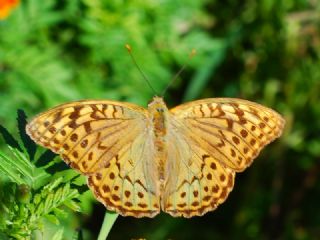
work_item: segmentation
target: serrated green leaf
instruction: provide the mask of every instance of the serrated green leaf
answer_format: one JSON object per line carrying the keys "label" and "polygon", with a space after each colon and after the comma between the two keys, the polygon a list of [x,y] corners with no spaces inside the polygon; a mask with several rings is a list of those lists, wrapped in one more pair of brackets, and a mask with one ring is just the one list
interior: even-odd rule
{"label": "serrated green leaf", "polygon": [[52,182],[44,187],[45,190],[51,191],[55,188],[60,184],[63,182],[63,178],[61,177],[60,177],[56,179]]}
{"label": "serrated green leaf", "polygon": [[48,220],[56,225],[59,225],[60,223],[59,219],[54,215],[50,214],[46,214],[48,215],[45,215],[45,218],[49,219]]}
{"label": "serrated green leaf", "polygon": [[78,203],[74,202],[76,201],[68,200],[70,201],[65,201],[64,204],[66,206],[74,211],[79,212],[80,212],[81,208]]}
{"label": "serrated green leaf", "polygon": [[59,208],[54,208],[53,210],[54,214],[58,217],[63,218],[67,217],[67,215],[66,211],[63,210]]}
{"label": "serrated green leaf", "polygon": [[12,164],[14,164],[17,171],[19,171],[26,180],[28,184],[28,185],[32,185],[33,181],[33,173],[34,167],[30,162],[26,156],[21,152],[15,148],[11,148],[9,145],[8,147],[13,155],[16,157],[14,158],[13,159]]}
{"label": "serrated green leaf", "polygon": [[16,167],[15,161],[11,158],[7,156],[0,152],[0,163],[1,161],[0,168],[0,172],[5,176],[9,177],[11,181],[15,182],[19,184],[29,184],[21,177],[21,173],[19,173],[19,171]]}
{"label": "serrated green leaf", "polygon": [[45,211],[44,204],[46,204],[42,201],[40,201],[40,203],[36,206],[35,213],[39,218],[43,213],[46,214],[48,213],[46,212]]}
{"label": "serrated green leaf", "polygon": [[50,212],[54,204],[54,203],[58,201],[58,199],[56,199],[56,194],[54,193],[49,193],[44,199],[44,206],[43,213],[46,214]]}

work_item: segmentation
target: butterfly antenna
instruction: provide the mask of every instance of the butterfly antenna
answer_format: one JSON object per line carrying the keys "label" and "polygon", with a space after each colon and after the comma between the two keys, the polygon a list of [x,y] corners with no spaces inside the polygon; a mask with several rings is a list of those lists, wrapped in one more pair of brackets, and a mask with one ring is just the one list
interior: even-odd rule
{"label": "butterfly antenna", "polygon": [[154,88],[152,86],[149,80],[139,66],[136,61],[132,53],[132,49],[130,45],[128,44],[126,44],[125,47],[127,49],[130,56],[134,64],[135,65],[142,76],[147,83],[150,88],[154,93],[156,95],[158,95]]}
{"label": "butterfly antenna", "polygon": [[187,66],[189,62],[196,54],[196,50],[194,49],[193,48],[189,55],[189,59],[188,60],[174,76],[163,91],[161,95],[162,98],[166,92],[169,88],[176,80],[185,69]]}

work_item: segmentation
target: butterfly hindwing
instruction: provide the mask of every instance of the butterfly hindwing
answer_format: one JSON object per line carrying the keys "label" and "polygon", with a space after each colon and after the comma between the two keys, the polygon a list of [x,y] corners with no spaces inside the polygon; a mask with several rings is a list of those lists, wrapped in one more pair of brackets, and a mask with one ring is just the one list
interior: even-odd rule
{"label": "butterfly hindwing", "polygon": [[173,165],[167,167],[173,171],[168,171],[167,180],[162,200],[162,210],[175,217],[179,216],[188,217],[199,216],[214,209],[226,199],[229,193],[233,188],[235,172],[222,164],[216,159],[211,156],[197,145],[192,145],[188,144],[186,139],[177,131],[174,135],[170,137],[170,145],[168,148],[168,164]]}
{"label": "butterfly hindwing", "polygon": [[150,143],[146,133],[138,136],[133,143],[134,146],[126,144],[110,162],[94,174],[90,175],[88,179],[88,185],[93,191],[98,200],[104,204],[109,210],[117,212],[124,216],[145,217],[152,217],[159,213],[160,209],[159,196],[159,192],[155,184],[157,181],[154,166],[150,160],[153,155],[150,149],[151,143]]}

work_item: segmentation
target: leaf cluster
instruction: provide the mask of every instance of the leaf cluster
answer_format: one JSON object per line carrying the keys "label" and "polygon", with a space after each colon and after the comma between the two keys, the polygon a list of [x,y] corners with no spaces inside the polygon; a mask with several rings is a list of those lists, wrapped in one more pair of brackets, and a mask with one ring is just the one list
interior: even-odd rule
{"label": "leaf cluster", "polygon": [[[24,130],[26,121],[24,113],[20,110],[18,116],[18,125],[20,129],[21,144],[2,126],[0,126],[0,132],[5,140],[8,149],[8,153],[0,152],[0,173],[1,177],[0,186],[0,235],[1,239],[38,239],[37,235],[42,236],[46,236],[47,232],[48,222],[57,225],[61,224],[59,219],[67,218],[66,208],[76,211],[80,211],[79,201],[78,203],[79,192],[75,183],[77,176],[69,177],[58,176],[57,174],[51,174],[51,169],[55,168],[56,164],[52,161],[55,156],[54,154],[46,152],[36,155],[36,146],[26,134]],[[50,239],[60,240],[63,236],[63,230],[61,227]]]}

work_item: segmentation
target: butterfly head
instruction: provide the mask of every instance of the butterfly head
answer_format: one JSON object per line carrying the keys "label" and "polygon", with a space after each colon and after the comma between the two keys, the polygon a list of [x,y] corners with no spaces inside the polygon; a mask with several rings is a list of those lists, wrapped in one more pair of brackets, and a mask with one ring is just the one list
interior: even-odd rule
{"label": "butterfly head", "polygon": [[158,113],[159,114],[163,114],[167,109],[167,107],[162,97],[154,96],[152,100],[148,104],[148,109],[150,113],[154,113],[154,114]]}

